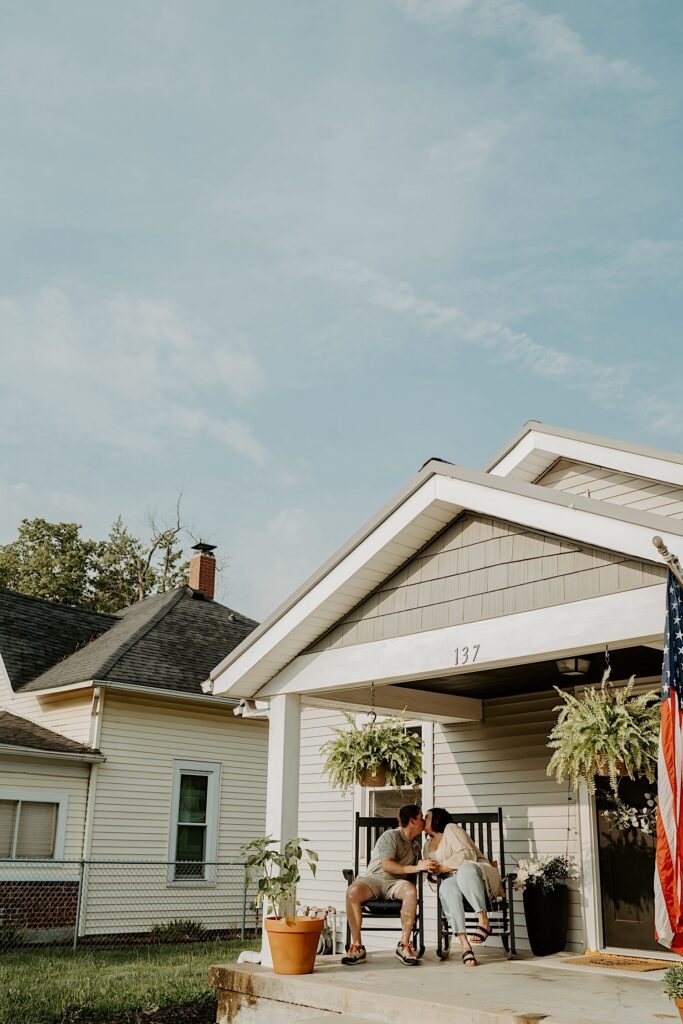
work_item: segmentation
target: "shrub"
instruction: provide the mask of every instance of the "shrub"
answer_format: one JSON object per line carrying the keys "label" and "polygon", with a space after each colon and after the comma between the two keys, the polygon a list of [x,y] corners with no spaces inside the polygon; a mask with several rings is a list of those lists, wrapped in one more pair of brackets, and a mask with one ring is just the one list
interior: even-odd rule
{"label": "shrub", "polygon": [[683,965],[673,965],[665,971],[663,982],[664,991],[670,1000],[679,999],[683,999]]}
{"label": "shrub", "polygon": [[153,941],[164,943],[168,943],[188,941],[197,941],[205,938],[205,930],[202,922],[190,919],[175,919],[165,923],[155,924],[150,931],[150,936]]}
{"label": "shrub", "polygon": [[591,793],[595,793],[595,776],[597,772],[608,774],[612,789],[616,793],[619,774],[622,770],[632,778],[644,775],[650,783],[654,781],[657,763],[660,719],[660,702],[655,691],[633,696],[635,677],[623,688],[615,689],[609,683],[609,668],[605,673],[600,687],[588,689],[579,697],[556,688],[564,703],[553,709],[560,713],[550,734],[548,745],[554,751],[547,769],[548,775],[554,775],[559,783],[569,778],[576,787],[582,778]]}
{"label": "shrub", "polygon": [[322,770],[329,775],[331,785],[346,794],[354,785],[360,782],[365,771],[369,770],[374,773],[382,766],[386,767],[388,785],[398,789],[414,786],[420,781],[422,770],[422,741],[419,734],[407,731],[403,717],[393,717],[379,722],[375,721],[358,726],[352,716],[344,713],[350,727],[334,729],[335,738],[327,741],[321,748],[321,753],[327,757]]}

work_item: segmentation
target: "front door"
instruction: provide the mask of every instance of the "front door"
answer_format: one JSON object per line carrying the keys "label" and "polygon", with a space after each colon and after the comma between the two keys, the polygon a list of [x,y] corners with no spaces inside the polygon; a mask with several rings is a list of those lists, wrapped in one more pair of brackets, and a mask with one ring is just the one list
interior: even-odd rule
{"label": "front door", "polygon": [[[599,859],[604,945],[632,949],[663,950],[654,937],[654,879],[656,842],[654,834],[647,834],[637,827],[620,828],[602,813],[611,809],[609,779],[598,778],[596,800],[598,820]],[[648,796],[656,793],[656,784],[622,777],[619,781],[619,799],[634,808],[645,808]]]}

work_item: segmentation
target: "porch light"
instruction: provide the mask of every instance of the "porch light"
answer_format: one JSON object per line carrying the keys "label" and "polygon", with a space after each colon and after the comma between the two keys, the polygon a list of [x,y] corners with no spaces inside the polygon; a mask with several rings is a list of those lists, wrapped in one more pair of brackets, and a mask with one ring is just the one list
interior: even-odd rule
{"label": "porch light", "polygon": [[570,657],[556,660],[555,664],[559,672],[564,675],[576,676],[587,674],[590,668],[590,658]]}

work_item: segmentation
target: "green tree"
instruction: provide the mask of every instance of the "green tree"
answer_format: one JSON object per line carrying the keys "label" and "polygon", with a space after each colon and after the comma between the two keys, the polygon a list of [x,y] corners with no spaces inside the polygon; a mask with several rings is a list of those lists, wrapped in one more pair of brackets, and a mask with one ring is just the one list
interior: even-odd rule
{"label": "green tree", "polygon": [[187,528],[182,524],[179,500],[173,525],[160,524],[153,515],[148,518],[148,541],[144,543],[127,529],[120,515],[113,523],[107,538],[100,542],[80,537],[81,525],[74,523],[51,523],[43,519],[22,520],[16,540],[0,547],[0,586],[59,604],[88,608],[111,613],[153,594],[165,592],[186,583],[189,563],[185,561],[182,540]]}
{"label": "green tree", "polygon": [[98,545],[94,542],[80,537],[80,525],[75,523],[51,523],[41,518],[21,520],[16,540],[0,547],[0,585],[27,595],[62,604],[92,607],[91,580],[94,570]]}

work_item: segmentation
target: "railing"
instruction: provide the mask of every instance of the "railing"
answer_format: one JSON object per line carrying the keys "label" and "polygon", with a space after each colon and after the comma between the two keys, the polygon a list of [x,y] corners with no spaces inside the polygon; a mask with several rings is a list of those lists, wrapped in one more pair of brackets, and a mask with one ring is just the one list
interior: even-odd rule
{"label": "railing", "polygon": [[256,884],[248,885],[245,864],[237,861],[181,862],[138,860],[57,860],[0,860],[0,951],[44,945],[126,946],[131,944],[206,941],[256,934],[260,927],[260,916],[255,907]]}

